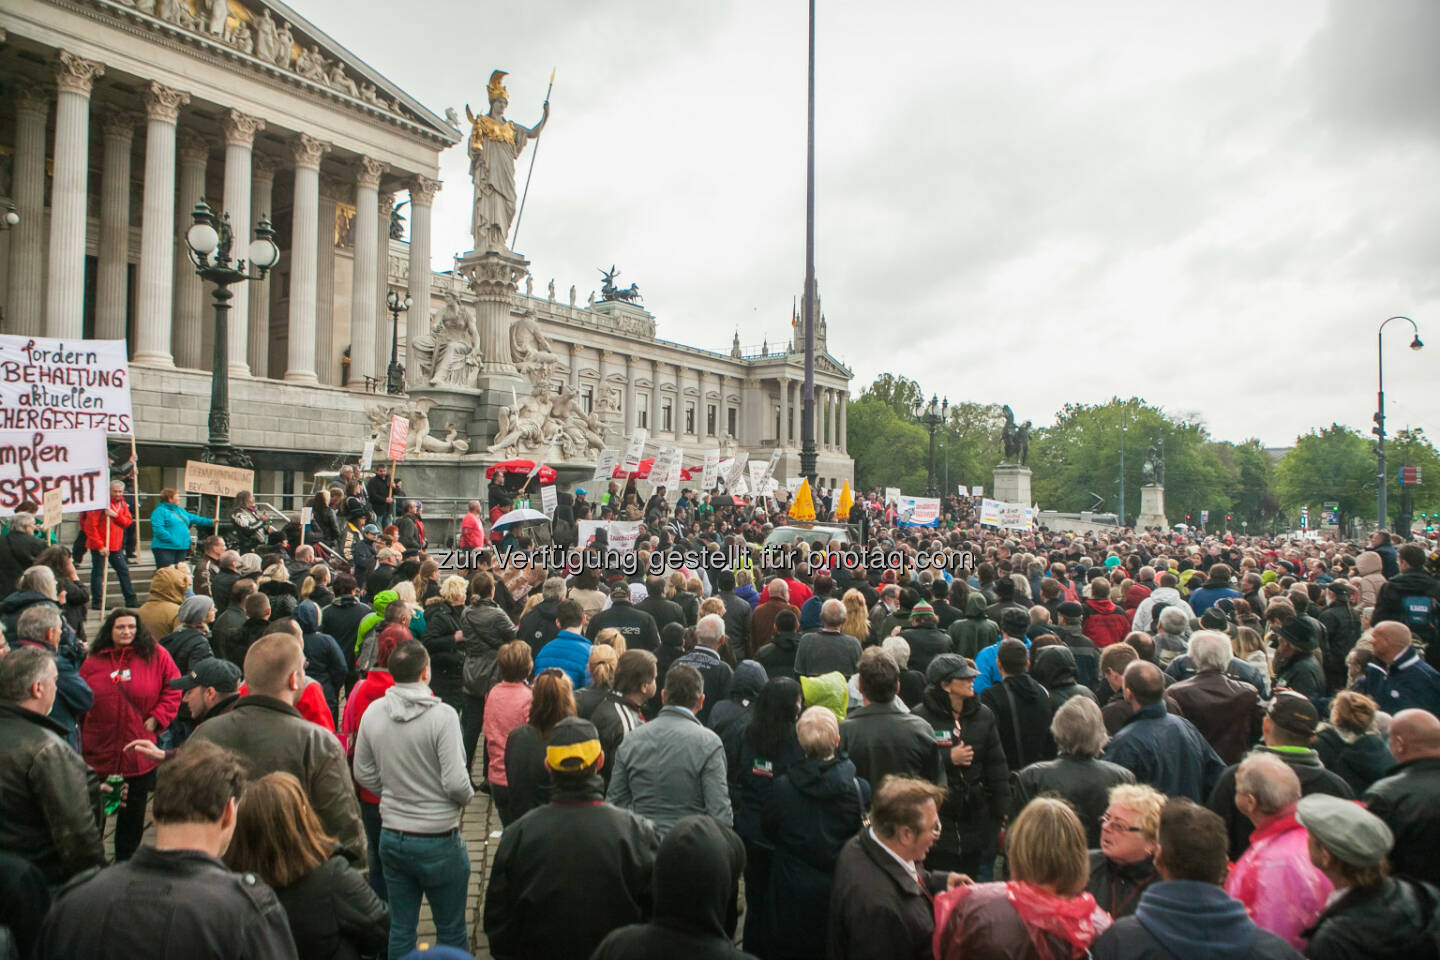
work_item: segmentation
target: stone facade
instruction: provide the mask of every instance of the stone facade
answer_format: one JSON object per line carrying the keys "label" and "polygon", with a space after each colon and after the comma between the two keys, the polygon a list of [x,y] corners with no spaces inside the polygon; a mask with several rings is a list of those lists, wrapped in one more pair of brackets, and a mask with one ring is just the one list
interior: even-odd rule
{"label": "stone facade", "polygon": [[[290,488],[301,476],[356,456],[372,429],[365,409],[382,400],[394,320],[385,307],[386,291],[410,292],[416,302],[394,330],[409,386],[418,385],[417,365],[405,347],[410,326],[425,331],[450,291],[474,311],[477,292],[458,274],[430,272],[423,291],[410,275],[431,263],[429,225],[434,202],[467,203],[466,189],[439,190],[438,154],[462,141],[462,134],[289,9],[265,1],[17,0],[0,8],[0,74],[8,79],[0,108],[0,197],[14,202],[22,222],[0,234],[0,292],[6,333],[129,340],[140,461],[172,478],[206,441],[214,329],[211,290],[194,277],[183,241],[193,204],[202,197],[229,216],[241,250],[262,216],[273,221],[283,259],[267,280],[234,285],[228,344],[231,441],[251,454],[262,474]],[[628,304],[526,295],[522,272],[489,306],[485,363],[468,423],[456,425],[474,459],[493,441],[500,409],[511,402],[506,332],[518,319],[531,317],[560,357],[553,381],[605,425],[607,444],[644,425],[656,443],[679,445],[695,459],[716,446],[764,459],[781,446],[780,479],[799,471],[802,358],[795,342],[715,353],[662,338],[665,320]],[[843,437],[850,371],[828,354],[823,317],[816,335],[816,433],[821,483],[826,486],[854,477]],[[392,238],[390,213],[399,198],[408,199],[409,237]],[[434,432],[461,416],[453,398],[435,397]]]}

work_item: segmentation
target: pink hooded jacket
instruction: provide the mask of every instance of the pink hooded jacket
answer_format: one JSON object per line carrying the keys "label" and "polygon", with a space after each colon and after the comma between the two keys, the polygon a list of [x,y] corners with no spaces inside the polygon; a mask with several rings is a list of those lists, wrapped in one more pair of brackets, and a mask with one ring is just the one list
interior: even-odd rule
{"label": "pink hooded jacket", "polygon": [[1253,833],[1250,846],[1231,869],[1224,888],[1227,894],[1241,902],[1256,925],[1280,936],[1298,950],[1303,951],[1306,940],[1299,934],[1315,921],[1333,890],[1333,885],[1325,875],[1311,863],[1308,852],[1307,833],[1295,817],[1296,805],[1292,804]]}

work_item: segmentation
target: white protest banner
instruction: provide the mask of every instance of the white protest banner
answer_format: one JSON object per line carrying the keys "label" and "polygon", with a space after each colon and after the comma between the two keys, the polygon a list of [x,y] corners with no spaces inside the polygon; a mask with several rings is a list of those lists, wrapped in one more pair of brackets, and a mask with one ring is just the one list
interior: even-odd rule
{"label": "white protest banner", "polygon": [[399,461],[404,459],[408,442],[409,420],[401,415],[393,415],[391,422],[387,455],[391,461]]}
{"label": "white protest banner", "polygon": [[797,491],[805,479],[802,475],[785,479],[784,484],[787,490],[792,494]]}
{"label": "white protest banner", "polygon": [[620,453],[617,449],[605,448],[598,455],[597,464],[592,476],[592,481],[599,482],[606,482],[612,479],[615,469],[618,464]]}
{"label": "white protest banner", "polygon": [[732,488],[743,479],[745,470],[749,460],[749,455],[747,451],[740,451],[730,463],[728,471],[725,475],[726,488]]}
{"label": "white protest banner", "polygon": [[744,476],[739,476],[733,484],[727,484],[727,488],[733,496],[746,496],[750,491],[749,486]]}
{"label": "white protest banner", "polygon": [[897,502],[901,526],[938,526],[941,501],[937,498],[917,497],[901,495]]}
{"label": "white protest banner", "polygon": [[308,527],[311,522],[313,514],[313,508],[309,506],[301,507],[301,512],[300,523],[302,527]]}
{"label": "white protest banner", "polygon": [[767,466],[764,471],[763,476],[768,479],[773,476],[776,467],[782,456],[782,450],[778,447],[773,450]]}
{"label": "white protest banner", "polygon": [[701,489],[708,492],[717,486],[720,460],[720,450],[707,451],[704,455],[701,483]]}
{"label": "white protest banner", "polygon": [[898,504],[901,494],[900,488],[890,487],[884,488],[884,502],[887,504]]}
{"label": "white protest banner", "polygon": [[763,495],[764,485],[764,481],[766,478],[766,464],[758,461],[753,461],[748,464],[749,474],[749,487],[758,495]]}
{"label": "white protest banner", "polygon": [[194,493],[233,497],[240,492],[253,490],[254,472],[251,470],[195,461],[186,461],[183,485],[185,493]]}
{"label": "white protest banner", "polygon": [[51,489],[60,489],[65,507],[75,512],[105,508],[109,502],[109,464],[105,432],[93,430],[0,431],[0,516],[11,516],[24,501],[42,502]]}
{"label": "white protest banner", "polygon": [[46,492],[44,496],[43,509],[43,529],[48,532],[60,524],[63,518],[63,491],[57,486]]}
{"label": "white protest banner", "polygon": [[65,340],[0,334],[0,431],[96,430],[111,434],[132,435],[133,424],[126,340]]}
{"label": "white protest banner", "polygon": [[1006,529],[1029,530],[1034,529],[1034,510],[1026,504],[1010,503],[983,498],[979,523]]}
{"label": "white protest banner", "polygon": [[549,516],[553,517],[557,506],[557,492],[554,483],[541,487],[541,510]]}
{"label": "white protest banner", "polygon": [[359,461],[359,471],[362,473],[368,473],[372,471],[375,445],[375,437],[369,437],[366,442]]}
{"label": "white protest banner", "polygon": [[638,471],[640,461],[643,457],[644,446],[648,435],[646,428],[642,427],[637,427],[629,441],[621,465],[622,472],[628,475]]}
{"label": "white protest banner", "polygon": [[595,537],[598,530],[605,529],[608,549],[618,552],[634,552],[641,525],[641,521],[614,521],[582,520],[577,523],[578,546],[582,549],[595,547]]}
{"label": "white protest banner", "polygon": [[[984,490],[983,486],[978,485],[971,487],[970,496],[984,498]],[[963,495],[964,492],[962,487],[961,494]]]}

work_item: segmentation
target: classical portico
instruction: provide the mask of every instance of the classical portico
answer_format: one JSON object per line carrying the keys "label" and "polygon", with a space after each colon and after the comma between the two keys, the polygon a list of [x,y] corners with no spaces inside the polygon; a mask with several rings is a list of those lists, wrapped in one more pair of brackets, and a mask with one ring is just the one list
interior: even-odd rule
{"label": "classical portico", "polygon": [[[3,332],[73,338],[129,339],[137,392],[160,386],[160,371],[209,373],[213,319],[208,293],[189,264],[183,242],[192,207],[202,196],[226,214],[242,251],[261,216],[273,220],[282,252],[281,266],[268,281],[233,286],[229,353],[237,420],[243,424],[248,380],[281,381],[300,386],[340,385],[362,392],[390,358],[377,355],[388,272],[390,222],[381,220],[381,202],[410,192],[410,219],[422,236],[410,249],[416,264],[429,263],[429,212],[438,188],[438,152],[461,140],[459,133],[286,7],[255,0],[228,3],[223,17],[212,17],[207,1],[19,0],[0,9],[0,71],[7,79],[0,119],[0,153],[8,162],[0,193],[14,203],[21,223],[0,234],[0,288],[4,293]],[[160,440],[160,423],[148,429],[141,418],[140,440]],[[335,401],[317,397],[314,406],[336,406]]]}
{"label": "classical portico", "polygon": [[[210,287],[196,276],[183,239],[201,198],[227,216],[240,251],[262,218],[272,221],[283,259],[266,281],[233,285],[228,335],[232,440],[274,476],[323,468],[358,453],[376,404],[412,403],[430,387],[423,348],[448,310],[481,315],[473,355],[449,346],[445,362],[474,363],[484,381],[458,387],[484,409],[467,424],[473,456],[495,438],[498,406],[512,404],[512,348],[528,349],[554,387],[569,387],[577,438],[600,424],[607,443],[645,427],[654,442],[682,446],[692,463],[717,446],[763,460],[780,448],[779,478],[799,473],[802,356],[795,343],[715,352],[657,337],[657,318],[641,306],[616,300],[530,296],[525,274],[539,271],[544,251],[479,251],[456,272],[434,273],[430,231],[434,203],[469,204],[469,183],[441,192],[439,154],[465,139],[458,127],[429,111],[279,0],[14,0],[0,9],[0,201],[13,203],[20,222],[0,233],[0,333],[128,340],[141,462],[174,471],[205,442],[215,324]],[[816,365],[816,437],[822,486],[849,479],[854,471],[844,445],[845,400],[852,374],[827,351],[821,318]],[[393,328],[384,300],[391,289],[415,298],[395,330],[411,396],[390,399],[383,394]]]}

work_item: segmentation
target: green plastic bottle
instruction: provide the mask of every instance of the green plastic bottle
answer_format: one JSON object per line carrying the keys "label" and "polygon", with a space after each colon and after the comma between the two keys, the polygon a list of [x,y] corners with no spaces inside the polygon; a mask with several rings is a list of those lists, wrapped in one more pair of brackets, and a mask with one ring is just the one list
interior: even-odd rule
{"label": "green plastic bottle", "polygon": [[111,787],[111,792],[107,794],[104,804],[104,812],[107,817],[115,814],[122,804],[124,781],[124,777],[118,774],[112,774],[106,778],[106,784]]}

